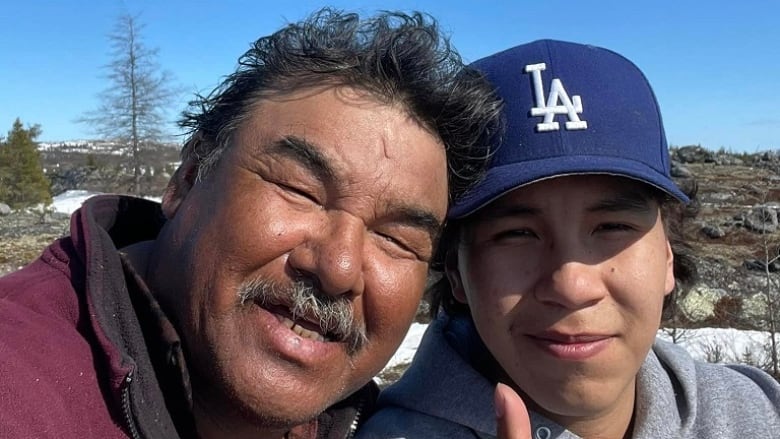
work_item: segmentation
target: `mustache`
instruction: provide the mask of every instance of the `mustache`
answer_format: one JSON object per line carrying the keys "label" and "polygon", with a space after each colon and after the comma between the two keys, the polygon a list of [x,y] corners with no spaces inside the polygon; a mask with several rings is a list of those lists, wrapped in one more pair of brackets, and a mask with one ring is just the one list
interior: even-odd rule
{"label": "mustache", "polygon": [[265,307],[272,305],[283,305],[288,306],[293,320],[301,318],[318,324],[321,332],[333,340],[346,343],[348,354],[352,355],[361,349],[367,342],[365,326],[355,320],[351,301],[343,296],[334,296],[323,293],[311,281],[299,280],[294,282],[288,286],[283,286],[262,278],[255,278],[241,284],[238,293],[242,306],[248,302],[256,302]]}

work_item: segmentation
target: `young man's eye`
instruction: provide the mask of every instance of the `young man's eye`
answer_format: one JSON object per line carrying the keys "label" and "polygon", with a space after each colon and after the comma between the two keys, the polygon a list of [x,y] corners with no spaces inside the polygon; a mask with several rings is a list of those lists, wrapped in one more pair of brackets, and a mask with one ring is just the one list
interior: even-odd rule
{"label": "young man's eye", "polygon": [[495,234],[495,239],[497,240],[519,238],[532,238],[537,236],[531,229],[522,229],[510,229],[501,231]]}
{"label": "young man's eye", "polygon": [[627,231],[635,229],[628,224],[620,223],[604,223],[597,226],[596,231]]}

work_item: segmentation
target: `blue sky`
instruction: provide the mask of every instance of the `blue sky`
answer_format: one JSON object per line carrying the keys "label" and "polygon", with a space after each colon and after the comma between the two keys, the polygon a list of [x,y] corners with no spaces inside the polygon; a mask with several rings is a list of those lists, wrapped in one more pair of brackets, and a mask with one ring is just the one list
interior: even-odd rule
{"label": "blue sky", "polygon": [[235,67],[237,59],[257,37],[271,33],[286,22],[298,20],[324,4],[369,14],[381,9],[422,10],[435,16],[467,61],[473,61],[494,52],[540,38],[553,38],[597,45],[617,51],[635,62],[647,74],[660,102],[669,140],[672,145],[701,144],[707,148],[751,152],[780,148],[780,4],[776,0],[710,1],[677,0],[613,1],[504,0],[500,1],[411,1],[399,0],[323,1],[293,0],[281,1],[125,0],[61,1],[29,0],[5,3],[0,14],[0,134],[8,131],[17,116],[26,124],[39,123],[44,131],[39,140],[50,141],[93,137],[88,127],[74,121],[99,105],[96,96],[106,85],[101,67],[109,61],[107,36],[120,12],[140,13],[146,45],[159,48],[159,63],[173,74],[184,93],[171,110],[173,117],[182,110],[195,92],[207,93]]}

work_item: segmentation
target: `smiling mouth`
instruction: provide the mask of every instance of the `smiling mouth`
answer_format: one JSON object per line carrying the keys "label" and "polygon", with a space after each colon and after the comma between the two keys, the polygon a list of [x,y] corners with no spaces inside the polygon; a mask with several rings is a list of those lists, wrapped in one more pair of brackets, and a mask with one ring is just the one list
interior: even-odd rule
{"label": "smiling mouth", "polygon": [[256,278],[239,285],[238,294],[241,306],[252,303],[275,317],[280,324],[302,339],[310,340],[317,343],[338,343],[344,345],[348,355],[354,356],[369,342],[365,325],[354,319],[352,304],[348,299],[330,297],[320,292],[313,286],[306,282],[295,282],[289,286],[283,287],[261,278]]}
{"label": "smiling mouth", "polygon": [[560,359],[568,360],[581,361],[595,356],[606,349],[613,337],[606,335],[592,335],[588,334],[576,335],[567,335],[556,333],[543,333],[545,334],[529,335],[529,338],[539,347],[544,351]]}
{"label": "smiling mouth", "polygon": [[340,340],[337,334],[326,332],[318,320],[307,316],[293,316],[289,308],[283,305],[264,305],[258,302],[257,305],[265,309],[276,317],[282,325],[286,327],[299,336],[306,339],[322,342],[331,342]]}
{"label": "smiling mouth", "polygon": [[582,335],[569,335],[554,333],[544,333],[536,335],[530,335],[532,338],[552,343],[567,344],[582,344],[600,341],[610,337],[606,335],[592,335],[588,334]]}
{"label": "smiling mouth", "polygon": [[328,342],[333,340],[329,337],[327,337],[320,333],[316,331],[308,329],[297,323],[289,318],[279,314],[275,314],[276,316],[284,326],[291,330],[298,335],[303,338],[309,339],[322,342]]}

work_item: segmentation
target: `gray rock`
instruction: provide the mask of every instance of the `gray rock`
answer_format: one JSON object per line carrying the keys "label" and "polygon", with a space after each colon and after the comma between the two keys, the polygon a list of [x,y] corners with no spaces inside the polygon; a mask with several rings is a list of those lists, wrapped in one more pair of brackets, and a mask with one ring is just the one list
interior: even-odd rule
{"label": "gray rock", "polygon": [[676,152],[676,158],[683,163],[711,163],[715,161],[713,152],[709,151],[702,147],[697,145],[691,145],[689,146],[680,147]]}
{"label": "gray rock", "polygon": [[778,217],[777,210],[768,205],[760,205],[754,207],[743,216],[744,222],[744,226],[749,229],[759,233],[774,233],[778,228]]}
{"label": "gray rock", "polygon": [[708,199],[715,202],[724,202],[729,200],[734,197],[734,194],[729,192],[712,192],[708,194]]}
{"label": "gray rock", "polygon": [[777,271],[780,270],[780,263],[777,261],[773,261],[768,264],[765,261],[757,259],[750,259],[744,261],[743,265],[747,270],[766,272],[767,270],[771,273],[779,272]]}
{"label": "gray rock", "polygon": [[766,267],[766,265],[764,262],[757,259],[744,260],[743,265],[746,269],[754,271],[765,271]]}
{"label": "gray rock", "polygon": [[670,173],[672,177],[677,178],[691,178],[695,176],[687,167],[682,164],[678,162],[673,160],[670,165]]}
{"label": "gray rock", "polygon": [[761,156],[760,160],[763,161],[772,162],[776,162],[780,161],[780,150],[771,150],[769,151],[765,151]]}
{"label": "gray rock", "polygon": [[723,166],[743,166],[745,162],[741,159],[732,155],[724,154],[720,154],[715,157],[715,164]]}
{"label": "gray rock", "polygon": [[721,227],[709,225],[705,225],[701,230],[708,238],[715,239],[723,238],[727,234]]}
{"label": "gray rock", "polygon": [[0,204],[0,216],[6,216],[11,214],[12,213],[11,209],[7,204],[1,203]]}

